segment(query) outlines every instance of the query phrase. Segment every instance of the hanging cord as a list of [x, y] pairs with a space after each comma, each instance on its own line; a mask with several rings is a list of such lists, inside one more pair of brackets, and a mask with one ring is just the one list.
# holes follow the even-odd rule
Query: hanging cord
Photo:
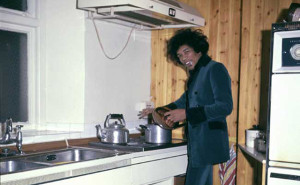
[[129, 35], [126, 43], [119, 53], [116, 56], [112, 57], [108, 56], [106, 52], [107, 51], [105, 51], [100, 38], [99, 32], [96, 25], [94, 19], [93, 14], [91, 11], [91, 16], [92, 20], [97, 36], [100, 46], [105, 56], [109, 59], [113, 60], [120, 56], [127, 46], [128, 44], [133, 31], [135, 28], [135, 26], [132, 28]]

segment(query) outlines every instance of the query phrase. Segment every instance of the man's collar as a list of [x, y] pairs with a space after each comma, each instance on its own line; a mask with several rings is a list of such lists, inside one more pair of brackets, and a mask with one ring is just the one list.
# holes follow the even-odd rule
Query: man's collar
[[211, 61], [211, 58], [206, 54], [205, 54], [201, 56], [193, 70], [188, 71], [191, 73], [193, 73], [199, 70], [200, 67], [205, 66]]

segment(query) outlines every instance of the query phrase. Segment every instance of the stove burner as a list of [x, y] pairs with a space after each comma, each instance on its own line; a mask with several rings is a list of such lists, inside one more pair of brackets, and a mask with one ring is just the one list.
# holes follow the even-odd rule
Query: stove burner
[[90, 142], [89, 145], [99, 148], [113, 149], [115, 150], [131, 152], [147, 151], [152, 150], [161, 149], [166, 148], [179, 146], [186, 145], [186, 140], [178, 139], [173, 139], [171, 143], [163, 143], [159, 144], [151, 143], [146, 143], [144, 138], [142, 135], [141, 137], [135, 138], [130, 138], [129, 142], [126, 144], [113, 144], [97, 142]]
[[138, 145], [140, 143], [136, 142], [131, 142], [126, 145], [132, 146], [133, 145]]

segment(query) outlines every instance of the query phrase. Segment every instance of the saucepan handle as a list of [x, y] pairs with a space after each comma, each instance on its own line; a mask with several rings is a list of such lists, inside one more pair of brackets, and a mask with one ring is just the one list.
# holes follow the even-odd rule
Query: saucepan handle
[[143, 125], [139, 125], [141, 129], [142, 128], [144, 130], [148, 130], [149, 128], [147, 126]]

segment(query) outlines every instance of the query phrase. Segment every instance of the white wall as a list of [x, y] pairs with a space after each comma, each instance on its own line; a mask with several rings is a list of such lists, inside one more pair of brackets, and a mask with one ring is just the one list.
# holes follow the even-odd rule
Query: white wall
[[[47, 129], [66, 130], [66, 127], [78, 130], [83, 130], [83, 124], [103, 123], [107, 114], [112, 113], [122, 113], [127, 122], [134, 122], [138, 120], [137, 115], [138, 111], [135, 108], [136, 103], [148, 100], [150, 95], [151, 46], [151, 33], [147, 32], [135, 31], [132, 35], [127, 47], [122, 55], [117, 60], [110, 60], [106, 58], [100, 48], [94, 28], [92, 24], [91, 20], [85, 18], [85, 12], [76, 9], [76, 0], [44, 0], [39, 2], [41, 3], [41, 25], [40, 29], [41, 37], [41, 71], [41, 125]], [[130, 32], [130, 28], [98, 21], [97, 24], [104, 47], [109, 55], [115, 55], [124, 45]]]
[[47, 0], [45, 1], [41, 1], [41, 15], [40, 19], [41, 25], [41, 37], [42, 65], [45, 69], [44, 79], [43, 83], [45, 90], [44, 109], [45, 117], [43, 120], [47, 123], [83, 123], [84, 117], [84, 75], [85, 71], [84, 36], [85, 31], [84, 20], [84, 16], [83, 12], [75, 9], [76, 5], [76, 0], [66, 0], [62, 1], [58, 0]]
[[[85, 90], [85, 122], [103, 122], [106, 116], [111, 113], [123, 113], [126, 121], [136, 121], [138, 112], [135, 108], [135, 104], [139, 102], [148, 100], [150, 96], [151, 43], [151, 36], [150, 32], [134, 31], [126, 48], [122, 54], [117, 59], [113, 60], [107, 59], [100, 48], [97, 38], [96, 33], [91, 20], [86, 20], [86, 37]], [[126, 27], [104, 22], [97, 21], [97, 26], [102, 43], [107, 54], [114, 57], [124, 46], [130, 33], [131, 29]]]

